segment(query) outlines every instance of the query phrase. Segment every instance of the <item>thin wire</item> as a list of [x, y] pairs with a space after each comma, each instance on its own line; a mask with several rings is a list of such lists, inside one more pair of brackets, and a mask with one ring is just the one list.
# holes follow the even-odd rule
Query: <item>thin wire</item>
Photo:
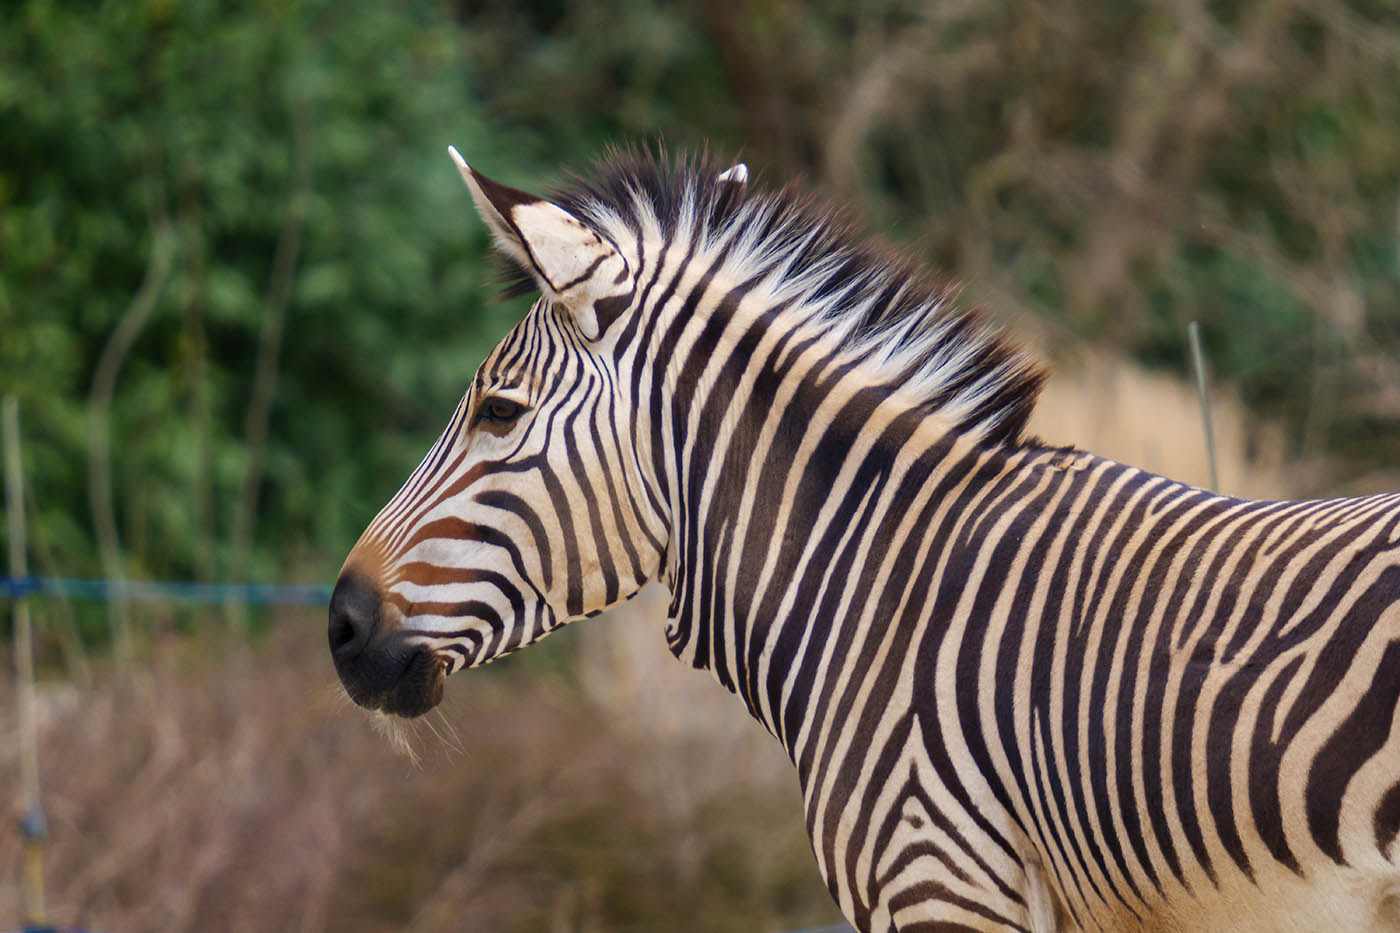
[[332, 591], [331, 586], [307, 584], [205, 583], [178, 581], [146, 581], [36, 577], [16, 574], [7, 578], [0, 578], [0, 597], [18, 599], [29, 596], [50, 596], [101, 601], [117, 599], [148, 602], [189, 602], [205, 604], [217, 604], [235, 601], [263, 605], [319, 605], [329, 602]]

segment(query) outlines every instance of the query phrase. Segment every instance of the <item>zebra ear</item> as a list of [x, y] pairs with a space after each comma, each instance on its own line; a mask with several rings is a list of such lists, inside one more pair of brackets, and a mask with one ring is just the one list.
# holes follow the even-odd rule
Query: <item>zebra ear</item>
[[569, 212], [537, 196], [495, 182], [470, 167], [453, 146], [448, 149], [499, 249], [531, 273], [546, 297], [572, 311], [586, 337], [596, 339], [622, 308], [632, 293], [628, 263], [614, 245]]

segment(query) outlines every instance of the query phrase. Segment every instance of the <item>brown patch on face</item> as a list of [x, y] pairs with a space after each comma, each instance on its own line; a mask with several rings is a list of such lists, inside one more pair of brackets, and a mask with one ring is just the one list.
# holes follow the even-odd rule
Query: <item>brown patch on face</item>
[[390, 563], [389, 557], [383, 546], [377, 539], [370, 536], [370, 530], [367, 530], [351, 550], [341, 569], [342, 577], [348, 573], [357, 573], [369, 581], [378, 589], [383, 590]]

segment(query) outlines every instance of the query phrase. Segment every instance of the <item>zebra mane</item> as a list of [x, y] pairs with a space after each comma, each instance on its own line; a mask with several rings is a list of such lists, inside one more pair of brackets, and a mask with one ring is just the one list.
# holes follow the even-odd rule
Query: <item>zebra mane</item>
[[[694, 238], [700, 245], [696, 256], [719, 256], [744, 279], [767, 275], [765, 286], [775, 302], [784, 301], [805, 325], [831, 332], [843, 347], [901, 391], [954, 419], [960, 430], [993, 444], [1018, 445], [1046, 375], [1039, 363], [988, 324], [980, 308], [964, 309], [953, 304], [954, 288], [936, 281], [914, 258], [870, 236], [850, 220], [848, 213], [819, 202], [791, 185], [776, 191], [719, 180], [727, 165], [705, 152], [674, 157], [633, 148], [609, 151], [588, 175], [576, 176], [549, 194], [550, 199], [618, 243], [654, 231], [667, 240]], [[518, 294], [536, 290], [527, 271], [507, 264], [507, 293]]]

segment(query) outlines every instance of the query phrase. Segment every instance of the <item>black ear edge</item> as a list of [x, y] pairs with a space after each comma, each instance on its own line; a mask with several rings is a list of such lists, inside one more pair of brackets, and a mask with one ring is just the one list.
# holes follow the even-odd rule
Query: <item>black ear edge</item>
[[540, 203], [545, 200], [540, 197], [495, 181], [477, 171], [475, 168], [469, 168], [474, 180], [489, 203], [505, 218], [509, 218], [513, 209], [518, 206]]
[[[524, 191], [496, 182], [469, 165], [454, 146], [448, 146], [448, 152], [463, 180], [473, 192], [473, 197], [481, 207], [488, 206], [499, 215], [501, 219], [509, 223], [511, 213], [515, 207], [542, 202], [544, 199]], [[485, 206], [479, 203], [484, 200]]]

